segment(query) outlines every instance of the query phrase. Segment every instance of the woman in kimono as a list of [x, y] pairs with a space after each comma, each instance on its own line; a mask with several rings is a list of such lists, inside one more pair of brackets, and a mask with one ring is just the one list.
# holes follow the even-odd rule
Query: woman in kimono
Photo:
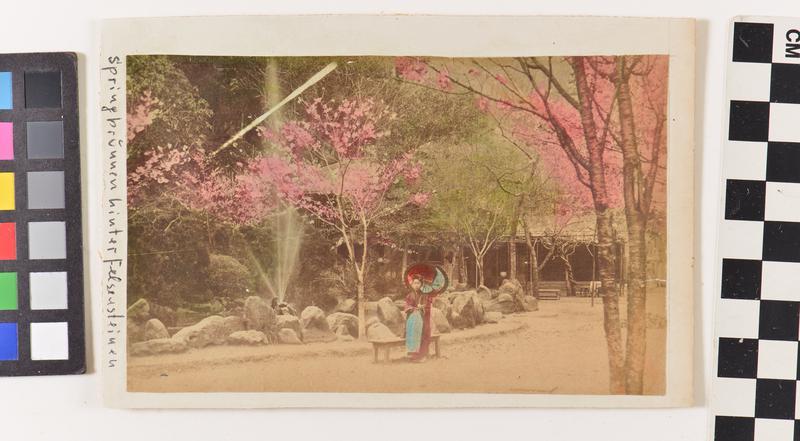
[[422, 289], [423, 283], [421, 275], [414, 275], [410, 283], [411, 291], [407, 296], [405, 300], [405, 312], [407, 317], [406, 328], [406, 343], [408, 355], [410, 360], [416, 362], [423, 362], [428, 353], [432, 330], [431, 323], [431, 310], [434, 295], [423, 294]]

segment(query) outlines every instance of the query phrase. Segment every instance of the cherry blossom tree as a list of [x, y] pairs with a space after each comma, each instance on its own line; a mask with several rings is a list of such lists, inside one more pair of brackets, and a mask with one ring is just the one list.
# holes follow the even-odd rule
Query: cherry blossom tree
[[357, 276], [357, 294], [360, 338], [365, 338], [365, 280], [367, 276], [369, 246], [376, 221], [397, 212], [409, 204], [425, 205], [430, 195], [413, 191], [421, 173], [421, 166], [411, 152], [392, 154], [380, 144], [394, 118], [392, 112], [383, 104], [370, 99], [358, 100], [324, 101], [320, 98], [304, 103], [304, 119], [287, 122], [277, 131], [263, 128], [262, 135], [277, 147], [278, 152], [257, 158], [247, 165], [248, 171], [240, 179], [250, 192], [268, 199], [273, 194], [338, 232], [346, 249], [349, 263]]
[[[636, 291], [634, 301], [629, 304], [629, 322], [634, 319], [633, 332], [628, 332], [627, 357], [622, 338], [618, 293], [615, 289], [612, 210], [624, 207], [629, 214], [631, 197], [625, 197], [629, 193], [643, 202], [652, 201], [652, 190], [660, 169], [658, 153], [652, 153], [644, 159], [632, 140], [646, 138], [647, 129], [654, 145], [660, 143], [663, 135], [664, 106], [659, 94], [666, 82], [662, 69], [641, 67], [655, 64], [652, 60], [664, 57], [640, 57], [641, 62], [626, 64], [623, 57], [581, 57], [547, 58], [524, 57], [511, 59], [470, 60], [461, 62], [407, 58], [396, 59], [396, 71], [401, 78], [446, 93], [472, 93], [478, 107], [500, 118], [515, 138], [523, 140], [533, 148], [566, 193], [573, 195], [572, 209], [587, 205], [594, 212], [600, 287], [604, 308], [604, 323], [609, 359], [611, 393], [641, 393], [640, 368], [644, 358], [644, 294]], [[638, 78], [637, 91], [650, 91], [637, 96], [637, 102], [625, 108], [626, 86], [630, 86], [632, 78]], [[639, 234], [631, 234], [633, 216], [627, 215], [631, 248], [644, 249]], [[642, 115], [649, 115], [648, 123], [636, 129], [634, 109], [639, 109]], [[645, 279], [639, 268], [634, 268], [638, 284]], [[649, 162], [649, 173], [641, 174], [641, 162]], [[658, 146], [652, 152], [664, 150]]]
[[[234, 225], [249, 225], [259, 222], [271, 214], [276, 207], [277, 197], [265, 197], [261, 188], [257, 193], [247, 176], [236, 176], [224, 172], [209, 162], [209, 156], [203, 147], [195, 145], [177, 145], [168, 144], [144, 150], [138, 163], [130, 166], [127, 174], [128, 204], [134, 208], [159, 204], [165, 197], [184, 209], [203, 214], [206, 218], [208, 243], [211, 243], [211, 223], [226, 223]], [[129, 143], [150, 125], [159, 111], [158, 101], [147, 90], [129, 108], [127, 134]]]

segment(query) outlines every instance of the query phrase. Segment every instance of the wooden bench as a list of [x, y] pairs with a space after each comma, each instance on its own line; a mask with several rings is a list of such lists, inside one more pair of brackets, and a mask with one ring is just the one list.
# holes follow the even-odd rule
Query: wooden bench
[[[383, 352], [383, 362], [390, 362], [390, 350], [394, 347], [405, 347], [405, 339], [401, 338], [395, 338], [397, 339], [381, 340], [370, 340], [373, 346], [374, 362], [378, 363], [380, 359], [379, 355], [382, 350]], [[433, 356], [436, 358], [440, 357], [440, 346], [439, 344], [440, 334], [436, 334], [431, 336], [430, 344], [433, 349]]]
[[556, 289], [539, 289], [539, 295], [538, 300], [560, 300], [560, 290]]

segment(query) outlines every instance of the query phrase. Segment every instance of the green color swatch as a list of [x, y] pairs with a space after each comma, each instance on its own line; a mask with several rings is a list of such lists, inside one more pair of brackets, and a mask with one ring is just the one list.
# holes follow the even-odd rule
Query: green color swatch
[[17, 278], [17, 274], [13, 272], [0, 272], [0, 310], [18, 310]]

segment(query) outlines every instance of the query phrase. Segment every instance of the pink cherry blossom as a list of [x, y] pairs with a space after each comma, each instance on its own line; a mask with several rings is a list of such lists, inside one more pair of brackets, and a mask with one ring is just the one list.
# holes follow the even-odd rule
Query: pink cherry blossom
[[129, 110], [127, 114], [127, 138], [128, 142], [132, 141], [136, 135], [152, 124], [154, 115], [157, 110], [160, 103], [157, 99], [153, 97], [150, 91], [145, 91], [142, 95], [129, 106]]

